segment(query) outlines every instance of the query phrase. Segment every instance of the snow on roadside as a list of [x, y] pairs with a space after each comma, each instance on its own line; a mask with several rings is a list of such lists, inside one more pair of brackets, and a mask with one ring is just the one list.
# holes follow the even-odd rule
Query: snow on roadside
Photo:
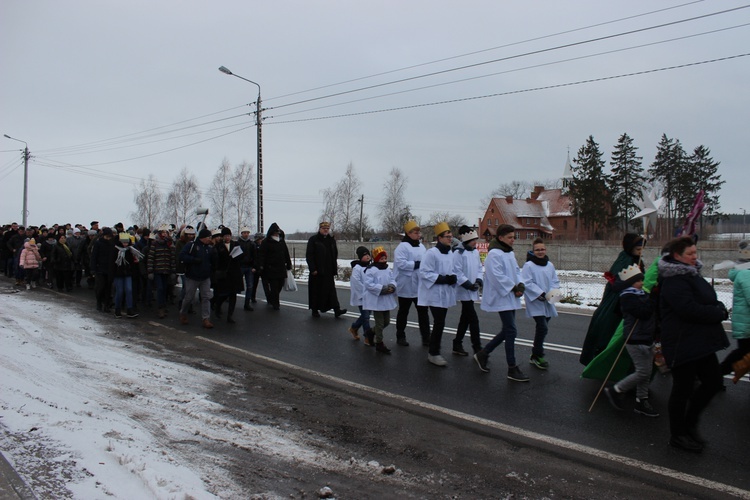
[[225, 371], [214, 373], [158, 358], [146, 349], [109, 337], [105, 325], [66, 308], [34, 299], [24, 292], [12, 295], [0, 293], [0, 448], [40, 498], [208, 498], [247, 497], [251, 492], [241, 490], [223, 471], [222, 456], [210, 456], [207, 445], [232, 443], [281, 460], [324, 465], [330, 458], [304, 445], [303, 437], [291, 431], [234, 420], [207, 396], [215, 391], [239, 391], [234, 381], [242, 375]]

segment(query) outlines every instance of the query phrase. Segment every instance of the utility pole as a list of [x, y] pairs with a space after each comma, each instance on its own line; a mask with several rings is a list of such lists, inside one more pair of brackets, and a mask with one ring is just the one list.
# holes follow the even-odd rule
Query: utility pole
[[363, 209], [364, 195], [362, 194], [360, 198], [361, 199], [356, 200], [360, 203], [360, 209], [359, 230], [360, 228], [359, 235], [359, 241], [362, 242], [363, 240]]
[[25, 229], [27, 227], [28, 209], [28, 164], [30, 156], [30, 153], [28, 148], [28, 144], [24, 141], [14, 138], [4, 133], [4, 137], [13, 140], [24, 143], [25, 147], [23, 151], [24, 165], [24, 184], [23, 203], [22, 222]]

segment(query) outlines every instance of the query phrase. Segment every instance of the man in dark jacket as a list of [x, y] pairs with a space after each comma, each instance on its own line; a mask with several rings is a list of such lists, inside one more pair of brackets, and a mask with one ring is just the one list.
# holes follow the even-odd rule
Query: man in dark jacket
[[114, 260], [114, 248], [113, 233], [111, 228], [105, 227], [102, 231], [101, 236], [97, 238], [93, 244], [90, 261], [90, 268], [95, 280], [95, 294], [97, 302], [97, 311], [108, 313], [110, 312], [112, 279], [111, 272], [111, 265]]
[[330, 234], [330, 223], [322, 221], [319, 225], [319, 231], [308, 240], [306, 252], [306, 259], [309, 271], [309, 280], [308, 289], [309, 307], [312, 311], [312, 317], [320, 317], [319, 311], [326, 311], [333, 309], [336, 318], [346, 313], [346, 309], [341, 309], [337, 297], [334, 280], [338, 270], [337, 260], [338, 256], [336, 241]]
[[245, 294], [244, 309], [248, 311], [254, 311], [250, 304], [252, 292], [255, 280], [254, 276], [256, 272], [255, 266], [256, 246], [250, 234], [250, 228], [246, 227], [242, 227], [240, 231], [240, 236], [237, 243], [238, 243], [242, 251], [240, 258], [240, 266], [241, 272], [245, 285]]
[[185, 245], [179, 255], [179, 260], [185, 265], [185, 295], [179, 315], [180, 323], [184, 325], [188, 323], [188, 311], [196, 290], [200, 290], [202, 327], [209, 329], [214, 327], [210, 320], [210, 301], [212, 297], [211, 284], [211, 275], [216, 266], [216, 252], [210, 244], [211, 240], [211, 231], [207, 229], [201, 229], [196, 240]]
[[267, 283], [268, 287], [266, 291], [268, 304], [272, 306], [274, 310], [280, 310], [280, 293], [287, 275], [287, 271], [292, 268], [290, 255], [281, 230], [276, 223], [272, 223], [268, 230], [266, 238], [261, 243], [257, 256], [257, 267], [264, 281], [264, 287]]

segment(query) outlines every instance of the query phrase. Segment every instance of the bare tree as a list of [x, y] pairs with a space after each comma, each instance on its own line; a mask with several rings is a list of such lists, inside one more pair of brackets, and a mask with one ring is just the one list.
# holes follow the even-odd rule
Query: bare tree
[[162, 213], [164, 205], [163, 195], [154, 175], [150, 174], [147, 180], [142, 180], [134, 193], [134, 201], [136, 205], [136, 210], [131, 213], [131, 217], [135, 223], [142, 227], [153, 228], [162, 218]]
[[322, 189], [320, 192], [323, 197], [325, 202], [319, 221], [326, 221], [330, 223], [333, 231], [338, 227], [338, 216], [341, 202], [337, 186]]
[[232, 189], [232, 168], [228, 159], [224, 158], [214, 177], [207, 193], [208, 200], [211, 205], [212, 212], [218, 220], [218, 224], [229, 225], [228, 217], [230, 209], [230, 196]]
[[178, 226], [188, 223], [195, 210], [201, 203], [201, 196], [196, 176], [189, 173], [187, 167], [184, 167], [173, 184], [167, 199], [168, 211], [166, 215]]
[[458, 236], [458, 228], [463, 225], [467, 225], [467, 221], [465, 217], [461, 215], [451, 213], [447, 211], [441, 212], [434, 212], [430, 214], [426, 222], [422, 228], [422, 234], [425, 241], [430, 241], [435, 238], [433, 227], [440, 222], [446, 222], [449, 226], [456, 237]]
[[393, 167], [389, 173], [386, 181], [384, 185], [384, 198], [380, 205], [382, 214], [382, 231], [390, 236], [396, 236], [402, 232], [403, 225], [410, 217], [410, 207], [406, 204], [405, 195], [407, 179], [400, 169]]
[[332, 229], [347, 239], [358, 238], [359, 230], [360, 209], [358, 198], [361, 193], [361, 183], [351, 162], [347, 167], [345, 174], [334, 187], [320, 190], [325, 200], [325, 205], [321, 217], [331, 223]]
[[243, 161], [235, 169], [232, 176], [229, 207], [232, 212], [232, 219], [236, 224], [238, 234], [241, 227], [246, 226], [251, 227], [254, 214], [253, 210], [254, 192], [254, 185], [253, 178], [254, 172], [253, 165]]

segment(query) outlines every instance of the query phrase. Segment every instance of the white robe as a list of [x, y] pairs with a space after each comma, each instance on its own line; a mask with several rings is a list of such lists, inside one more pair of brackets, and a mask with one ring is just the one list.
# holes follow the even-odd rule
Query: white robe
[[390, 268], [380, 269], [373, 265], [363, 273], [365, 293], [363, 299], [363, 309], [371, 311], [389, 311], [396, 308], [398, 304], [397, 297], [397, 293], [393, 293], [384, 295], [380, 294], [383, 288], [389, 284], [395, 286], [398, 292], [397, 284], [393, 277], [393, 272]]
[[396, 248], [394, 252], [393, 269], [394, 275], [399, 291], [399, 297], [410, 298], [416, 298], [418, 295], [419, 273], [414, 268], [416, 261], [421, 261], [426, 253], [425, 247], [421, 243], [415, 247], [407, 242], [401, 242]]
[[485, 268], [483, 294], [481, 306], [481, 310], [489, 312], [498, 312], [512, 310], [517, 310], [522, 308], [520, 297], [516, 297], [512, 288], [522, 281], [520, 269], [513, 252], [505, 252], [495, 247], [488, 253], [484, 263]]
[[456, 292], [457, 301], [479, 301], [479, 292], [465, 289], [461, 285], [467, 281], [471, 284], [482, 278], [482, 265], [478, 250], [467, 251], [461, 246], [453, 252], [454, 263], [458, 278]]
[[456, 284], [451, 285], [435, 283], [439, 275], [457, 275], [452, 252], [442, 254], [438, 248], [434, 247], [426, 252], [419, 269], [418, 305], [423, 306], [431, 306], [445, 308], [453, 307], [456, 303]]
[[365, 292], [364, 283], [364, 278], [363, 273], [366, 268], [358, 264], [352, 268], [352, 272], [350, 278], [350, 306], [363, 306], [363, 297]]
[[558, 316], [555, 306], [548, 301], [541, 301], [536, 299], [543, 293], [548, 294], [551, 289], [560, 289], [560, 283], [554, 265], [549, 261], [546, 266], [541, 266], [536, 264], [531, 261], [527, 261], [524, 265], [521, 273], [526, 287], [524, 294], [524, 298], [526, 306], [526, 317], [544, 316], [549, 318]]

